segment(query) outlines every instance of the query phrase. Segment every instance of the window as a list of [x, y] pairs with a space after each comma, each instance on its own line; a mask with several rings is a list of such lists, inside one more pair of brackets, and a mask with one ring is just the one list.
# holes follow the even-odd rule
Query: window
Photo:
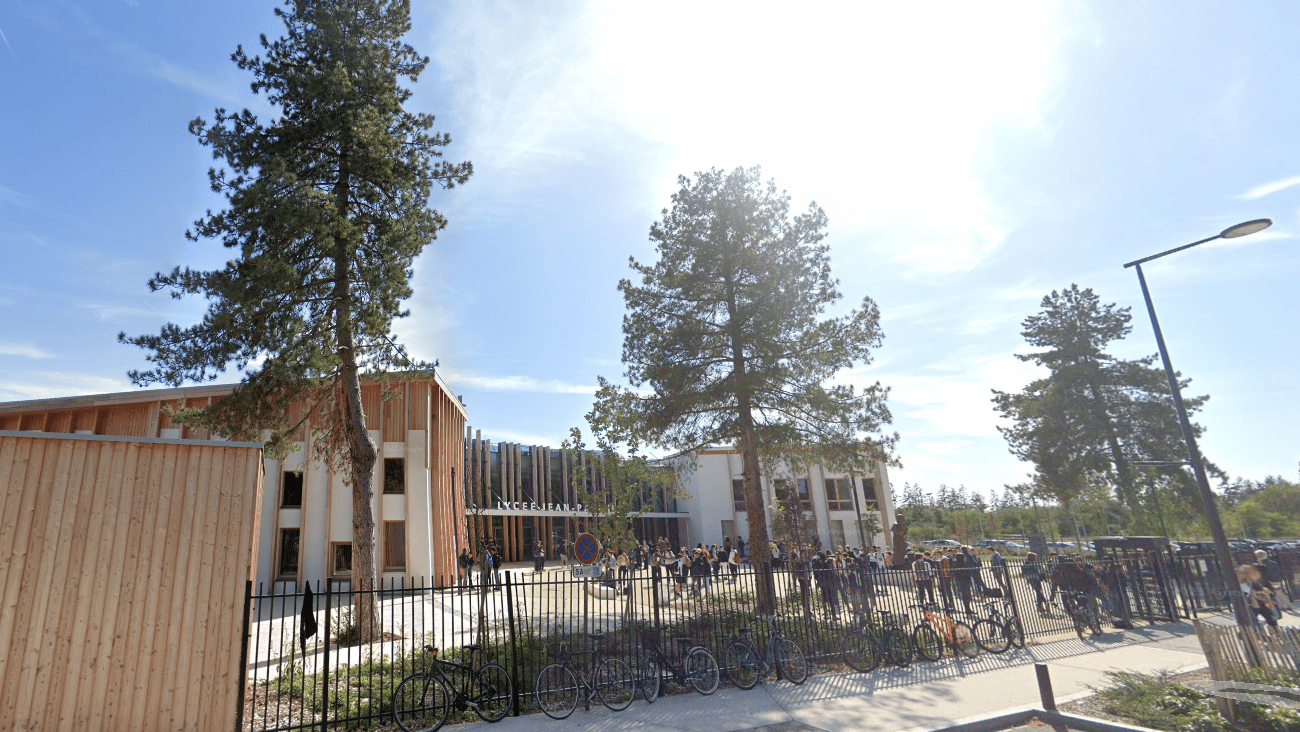
[[833, 548], [837, 549], [846, 544], [844, 529], [844, 522], [841, 520], [831, 520], [830, 525], [831, 543]]
[[813, 507], [807, 479], [798, 479], [796, 483], [802, 508], [805, 510], [812, 510]]
[[875, 491], [875, 485], [874, 478], [863, 478], [863, 486], [865, 498], [867, 506], [874, 509], [877, 504], [877, 499]]
[[744, 488], [743, 480], [732, 480], [733, 506], [735, 511], [746, 511]]
[[405, 475], [404, 458], [384, 458], [384, 467], [383, 490], [384, 494], [405, 494], [406, 480]]
[[384, 571], [404, 570], [406, 565], [405, 558], [405, 525], [403, 521], [384, 522]]
[[735, 541], [736, 538], [735, 533], [735, 522], [732, 520], [722, 520], [721, 525], [722, 535], [724, 543], [728, 539]]
[[280, 531], [280, 550], [278, 573], [280, 577], [297, 577], [299, 568], [299, 558], [300, 530], [296, 528], [285, 528]]
[[304, 480], [302, 471], [284, 471], [282, 475], [282, 507], [287, 507], [301, 508], [302, 502], [303, 484]]
[[336, 542], [332, 544], [332, 556], [331, 575], [337, 577], [344, 576], [350, 576], [352, 569], [352, 544], [347, 542]]
[[825, 479], [828, 510], [853, 510], [853, 494], [848, 479], [842, 478], [838, 479]]
[[775, 501], [778, 506], [784, 506], [790, 497], [789, 492], [789, 485], [787, 480], [782, 479], [773, 481], [773, 489]]

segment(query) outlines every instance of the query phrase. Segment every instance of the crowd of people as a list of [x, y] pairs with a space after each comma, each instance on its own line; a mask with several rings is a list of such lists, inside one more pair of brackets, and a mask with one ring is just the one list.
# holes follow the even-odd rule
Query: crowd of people
[[[978, 604], [992, 598], [1012, 597], [1011, 574], [1017, 570], [1031, 591], [1038, 614], [1049, 615], [1074, 592], [1096, 599], [1115, 627], [1131, 627], [1127, 609], [1133, 569], [1114, 557], [1091, 562], [1076, 554], [1051, 553], [1042, 558], [1030, 551], [1016, 568], [995, 548], [988, 549], [987, 564], [974, 547], [962, 546], [909, 552], [896, 564], [892, 553], [878, 546], [824, 550], [817, 544], [796, 544], [772, 540], [767, 549], [774, 568], [788, 570], [805, 610], [810, 610], [814, 588], [827, 614], [838, 617], [844, 610], [875, 610], [878, 597], [887, 593], [884, 573], [891, 568], [903, 570], [901, 576], [910, 578], [917, 604], [933, 604], [951, 612], [975, 613]], [[601, 570], [600, 581], [619, 592], [628, 592], [632, 579], [648, 572], [667, 602], [714, 592], [718, 583], [736, 584], [741, 564], [749, 562], [743, 538], [726, 538], [722, 544], [672, 547], [665, 537], [652, 542], [643, 540], [603, 547], [595, 563]], [[1257, 619], [1275, 628], [1284, 607], [1290, 608], [1290, 599], [1280, 596], [1278, 563], [1261, 550], [1256, 552], [1257, 562], [1237, 567], [1240, 589]], [[478, 556], [463, 548], [458, 559], [461, 586], [469, 583], [478, 564], [480, 577], [493, 587], [500, 586], [503, 555], [495, 542], [486, 542]], [[574, 563], [573, 541], [553, 535], [552, 540], [562, 569]], [[532, 542], [533, 573], [544, 573], [547, 555], [540, 541]]]

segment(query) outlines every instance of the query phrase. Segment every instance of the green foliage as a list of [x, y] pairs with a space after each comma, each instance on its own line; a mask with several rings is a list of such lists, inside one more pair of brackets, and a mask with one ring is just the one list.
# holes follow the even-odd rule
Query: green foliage
[[1231, 726], [1219, 713], [1213, 697], [1173, 682], [1168, 674], [1163, 672], [1152, 676], [1126, 672], [1108, 672], [1108, 685], [1096, 691], [1107, 705], [1107, 711], [1141, 725], [1170, 732], [1229, 732]]
[[193, 241], [213, 239], [232, 252], [224, 267], [207, 272], [181, 266], [149, 280], [151, 291], [168, 290], [174, 299], [196, 294], [209, 302], [201, 322], [187, 328], [168, 322], [158, 334], [118, 338], [148, 350], [153, 369], [128, 374], [137, 385], [211, 381], [232, 366], [244, 375], [232, 394], [206, 407], [180, 409], [175, 418], [240, 439], [266, 442], [268, 455], [283, 455], [295, 430], [312, 423], [316, 451], [344, 474], [354, 493], [354, 587], [375, 583], [370, 475], [378, 451], [367, 430], [360, 397], [359, 371], [424, 368], [390, 337], [392, 320], [403, 316], [414, 259], [447, 222], [427, 205], [433, 184], [449, 187], [467, 181], [472, 166], [437, 161], [450, 137], [431, 132], [433, 116], [405, 110], [414, 83], [429, 61], [400, 39], [410, 30], [409, 3], [403, 0], [290, 0], [277, 12], [285, 34], [273, 41], [260, 37], [264, 56], [249, 56], [241, 47], [231, 56], [237, 67], [252, 74], [252, 92], [263, 95], [279, 114], [265, 124], [247, 109], [237, 114], [218, 108], [211, 124], [199, 117], [189, 129], [224, 167], [209, 170], [210, 188], [225, 198], [225, 209], [206, 213], [185, 236]]
[[[1113, 490], [1126, 508], [1137, 508], [1142, 501], [1138, 481], [1177, 489], [1181, 495], [1191, 495], [1196, 488], [1187, 473], [1176, 466], [1135, 473], [1129, 463], [1133, 460], [1179, 460], [1186, 452], [1163, 369], [1153, 366], [1154, 356], [1132, 360], [1117, 359], [1106, 351], [1110, 344], [1127, 336], [1131, 330], [1129, 309], [1101, 303], [1091, 289], [1071, 288], [1051, 293], [1042, 299], [1042, 312], [1025, 318], [1022, 333], [1028, 344], [1041, 350], [1016, 357], [1046, 368], [1048, 375], [1031, 383], [1020, 393], [994, 392], [995, 409], [1013, 424], [999, 428], [1014, 455], [1035, 465], [1035, 493], [1068, 504], [1093, 489]], [[1209, 397], [1184, 397], [1189, 413], [1198, 410]], [[1207, 464], [1207, 470], [1220, 474], [1217, 468]]]
[[[842, 297], [831, 274], [823, 211], [812, 203], [805, 213], [791, 217], [789, 198], [771, 182], [763, 184], [758, 167], [727, 172], [715, 169], [679, 179], [681, 187], [649, 233], [659, 258], [652, 266], [629, 261], [640, 281], [624, 280], [619, 284], [627, 309], [623, 322], [625, 375], [632, 387], [649, 387], [649, 393], [618, 388], [602, 379], [596, 411], [623, 413], [645, 443], [689, 451], [708, 445], [733, 444], [740, 448], [747, 504], [761, 506], [759, 448], [831, 444], [851, 455], [888, 461], [896, 436], [880, 433], [892, 418], [885, 404], [888, 390], [877, 383], [861, 391], [832, 378], [844, 368], [869, 362], [882, 337], [878, 307], [870, 298], [840, 317], [822, 318], [826, 309]], [[751, 512], [749, 542], [757, 562], [767, 559], [768, 534], [761, 512]], [[774, 601], [770, 577], [763, 577], [759, 587], [759, 608], [769, 609]]]

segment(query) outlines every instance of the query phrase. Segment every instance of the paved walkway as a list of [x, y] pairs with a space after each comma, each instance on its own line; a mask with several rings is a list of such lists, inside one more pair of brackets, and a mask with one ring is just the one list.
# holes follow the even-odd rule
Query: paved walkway
[[[744, 730], [783, 732], [812, 729], [836, 732], [843, 730], [918, 731], [939, 728], [967, 720], [1041, 705], [1033, 663], [1047, 662], [1058, 704], [1090, 693], [1088, 687], [1102, 684], [1107, 670], [1186, 672], [1206, 665], [1191, 624], [1179, 622], [1081, 640], [1071, 637], [996, 656], [988, 653], [971, 660], [947, 658], [939, 663], [919, 663], [905, 669], [887, 668], [868, 674], [820, 674], [798, 687], [782, 682], [763, 684], [750, 692], [726, 687], [707, 699], [693, 693], [665, 697], [648, 706], [640, 697], [629, 709], [615, 714], [601, 707], [585, 712], [580, 708], [566, 720], [556, 721], [539, 714], [508, 718], [491, 727], [491, 732], [543, 729], [558, 732], [738, 732]], [[478, 723], [456, 729], [488, 732], [487, 725]]]

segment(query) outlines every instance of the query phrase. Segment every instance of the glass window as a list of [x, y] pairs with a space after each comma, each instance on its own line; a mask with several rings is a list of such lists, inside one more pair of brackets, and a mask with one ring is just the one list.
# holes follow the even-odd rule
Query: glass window
[[403, 521], [389, 521], [384, 523], [384, 571], [405, 570], [405, 527]]
[[735, 541], [735, 522], [732, 520], [722, 520], [721, 525], [722, 535], [724, 543], [728, 539]]
[[813, 506], [809, 489], [809, 484], [807, 479], [798, 479], [796, 482], [800, 501], [804, 510], [812, 510]]
[[404, 462], [404, 458], [384, 458], [384, 472], [383, 493], [388, 494], [405, 494], [406, 480]]
[[299, 568], [299, 554], [300, 530], [296, 528], [281, 529], [280, 538], [280, 551], [278, 571], [280, 577], [297, 577]]
[[832, 520], [830, 523], [831, 543], [833, 548], [837, 549], [846, 544], [844, 529], [844, 522], [841, 520]]
[[735, 511], [746, 511], [744, 487], [744, 482], [740, 479], [736, 479], [732, 481], [733, 500], [733, 506]]
[[853, 510], [853, 501], [852, 490], [847, 479], [842, 478], [838, 479], [825, 479], [827, 501], [829, 510]]
[[790, 497], [789, 492], [789, 484], [787, 480], [782, 479], [773, 481], [773, 490], [775, 501], [779, 506], [784, 506]]
[[875, 489], [875, 483], [874, 478], [863, 478], [863, 485], [865, 500], [868, 506], [873, 508], [876, 506], [877, 500]]
[[302, 471], [286, 471], [282, 473], [282, 507], [301, 507], [302, 503], [303, 484], [304, 480]]
[[347, 542], [336, 542], [332, 544], [332, 559], [331, 574], [334, 576], [350, 576], [352, 569], [352, 544]]

